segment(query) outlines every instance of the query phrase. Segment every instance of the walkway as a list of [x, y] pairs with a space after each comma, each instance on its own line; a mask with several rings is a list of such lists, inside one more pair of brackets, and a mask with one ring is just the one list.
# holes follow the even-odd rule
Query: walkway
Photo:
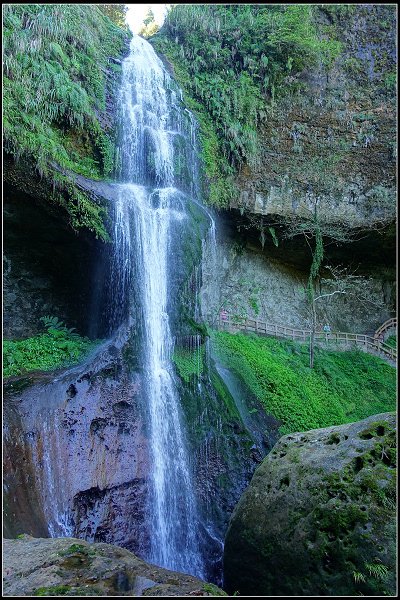
[[[397, 331], [397, 318], [387, 320], [372, 336], [368, 335], [343, 332], [333, 332], [315, 331], [315, 343], [326, 342], [324, 343], [352, 345], [355, 344], [362, 347], [365, 350], [395, 362], [397, 359], [397, 348], [393, 348], [384, 341], [388, 333]], [[311, 331], [282, 326], [252, 319], [232, 317], [226, 312], [220, 316], [219, 323], [219, 329], [232, 332], [241, 331], [248, 331], [262, 335], [287, 338], [302, 342], [308, 341], [311, 335]]]

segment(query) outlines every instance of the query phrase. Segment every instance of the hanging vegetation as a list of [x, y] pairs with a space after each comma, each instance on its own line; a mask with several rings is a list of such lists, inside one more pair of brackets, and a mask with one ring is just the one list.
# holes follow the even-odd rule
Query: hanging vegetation
[[259, 127], [268, 117], [268, 109], [277, 96], [300, 84], [292, 75], [318, 63], [329, 64], [341, 50], [339, 42], [320, 39], [314, 20], [314, 6], [306, 5], [175, 5], [168, 13], [164, 26], [151, 40], [157, 50], [165, 54], [173, 65], [176, 77], [186, 93], [186, 102], [198, 117], [201, 127], [200, 140], [207, 179], [209, 203], [225, 207], [237, 193], [233, 176], [246, 165], [255, 166], [259, 163]]
[[[101, 127], [99, 117], [106, 110], [106, 90], [109, 76], [115, 66], [109, 63], [109, 57], [121, 55], [127, 33], [118, 27], [94, 5], [43, 5], [38, 4], [18, 5], [5, 5], [3, 15], [4, 69], [3, 90], [4, 112], [3, 126], [5, 151], [18, 159], [23, 156], [33, 161], [40, 176], [50, 179], [60, 190], [66, 190], [65, 177], [60, 176], [60, 169], [81, 174], [94, 180], [111, 177], [114, 165], [114, 133]], [[74, 220], [74, 227], [80, 227], [80, 217], [91, 213], [89, 227], [100, 237], [105, 239], [106, 233], [102, 224], [101, 209], [82, 194], [78, 196], [70, 189], [67, 200], [58, 193], [54, 197], [59, 204], [63, 204]]]

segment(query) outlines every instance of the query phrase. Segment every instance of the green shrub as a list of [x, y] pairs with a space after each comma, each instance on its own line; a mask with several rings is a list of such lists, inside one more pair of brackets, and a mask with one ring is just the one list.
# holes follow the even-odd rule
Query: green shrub
[[397, 348], [397, 337], [396, 335], [392, 335], [388, 337], [385, 342], [387, 344], [391, 347], [393, 348]]
[[70, 365], [78, 362], [99, 342], [93, 342], [65, 328], [50, 325], [46, 333], [22, 340], [3, 340], [3, 376], [7, 377], [35, 370], [41, 370], [46, 371]]
[[314, 369], [309, 369], [309, 354], [308, 345], [266, 337], [262, 338], [254, 335], [230, 334], [226, 332], [213, 332], [212, 337], [214, 350], [227, 367], [233, 370], [259, 399], [267, 412], [282, 421], [281, 432], [288, 433], [356, 421], [378, 413], [395, 410], [396, 402], [396, 370], [381, 359], [359, 351], [338, 352], [315, 349]]

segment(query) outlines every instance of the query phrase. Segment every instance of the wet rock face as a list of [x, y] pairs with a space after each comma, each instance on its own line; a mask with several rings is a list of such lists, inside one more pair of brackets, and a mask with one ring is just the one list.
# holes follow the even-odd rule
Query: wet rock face
[[191, 576], [166, 570], [144, 562], [128, 551], [121, 548], [101, 543], [91, 544], [75, 538], [39, 539], [24, 535], [22, 539], [4, 540], [4, 577], [3, 590], [5, 596], [59, 595], [74, 596], [205, 596], [227, 595], [219, 588]]
[[17, 409], [11, 398], [4, 406], [4, 459], [3, 467], [4, 477], [3, 481], [4, 489], [4, 507], [3, 511], [4, 521], [4, 536], [13, 537], [24, 531], [28, 531], [37, 536], [47, 536], [47, 523], [41, 504], [41, 498], [34, 484], [35, 475], [30, 444], [31, 432], [23, 430]]
[[103, 490], [97, 487], [77, 493], [73, 499], [73, 510], [75, 526], [74, 533], [81, 538], [90, 541], [112, 543], [144, 555], [149, 547], [149, 541], [146, 530], [143, 525], [145, 517], [145, 504], [147, 489], [147, 481], [143, 478], [138, 478]]
[[12, 382], [7, 388], [5, 418], [5, 472], [8, 485], [5, 521], [10, 535], [26, 532], [41, 535], [51, 534], [57, 536], [74, 533], [90, 540], [113, 541], [136, 551], [145, 552], [148, 544], [145, 511], [149, 465], [147, 436], [142, 419], [141, 375], [126, 371], [122, 365], [121, 348], [116, 354], [115, 347], [105, 344], [86, 365], [73, 368], [56, 377], [47, 374], [33, 386], [12, 394]]
[[250, 484], [235, 508], [226, 537], [224, 560], [225, 585], [230, 593], [238, 590], [243, 595], [333, 596], [376, 595], [395, 595], [396, 525], [396, 453], [395, 416], [392, 412], [373, 416], [356, 423], [288, 435], [281, 439], [256, 471]]

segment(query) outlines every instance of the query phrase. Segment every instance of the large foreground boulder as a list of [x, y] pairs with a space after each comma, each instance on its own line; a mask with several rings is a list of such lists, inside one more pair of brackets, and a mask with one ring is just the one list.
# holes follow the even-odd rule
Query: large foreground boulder
[[336, 596], [369, 595], [395, 595], [396, 527], [396, 455], [395, 416], [392, 412], [370, 417], [360, 422], [283, 436], [256, 471], [249, 486], [242, 496], [232, 516], [226, 538], [224, 561], [225, 587], [230, 594], [238, 591], [241, 595]]
[[170, 571], [147, 563], [137, 557], [127, 550], [107, 544], [99, 543], [90, 544], [80, 539], [68, 538], [42, 539], [24, 535], [18, 539], [4, 540], [3, 550], [4, 554], [4, 573], [3, 590], [5, 596], [209, 596], [227, 595], [219, 588], [192, 576]]

